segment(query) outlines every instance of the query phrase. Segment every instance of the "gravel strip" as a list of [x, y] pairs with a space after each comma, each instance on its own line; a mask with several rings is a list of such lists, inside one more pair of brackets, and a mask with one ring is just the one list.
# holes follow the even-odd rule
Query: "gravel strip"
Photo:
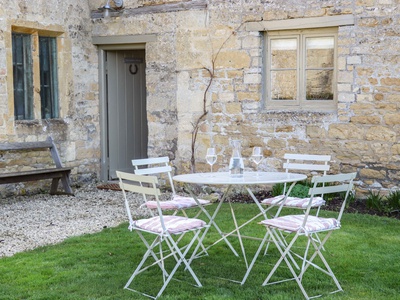
[[[0, 224], [0, 257], [11, 256], [16, 253], [36, 248], [41, 246], [58, 243], [69, 237], [98, 232], [107, 227], [114, 227], [128, 220], [123, 202], [123, 196], [121, 191], [104, 190], [98, 189], [95, 184], [90, 184], [74, 190], [76, 196], [40, 194], [27, 196], [19, 196], [0, 200], [1, 219]], [[142, 200], [142, 195], [129, 195], [133, 207], [138, 215], [146, 213], [139, 207]]]

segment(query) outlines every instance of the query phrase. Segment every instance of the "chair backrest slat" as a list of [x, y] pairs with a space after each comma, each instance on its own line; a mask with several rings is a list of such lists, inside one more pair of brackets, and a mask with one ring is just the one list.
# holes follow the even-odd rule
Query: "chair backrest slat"
[[122, 189], [123, 189], [127, 191], [143, 194], [155, 196], [158, 195], [159, 197], [160, 193], [159, 189], [156, 190], [152, 187], [143, 186], [127, 183], [120, 183], [121, 190]]
[[331, 157], [330, 155], [319, 155], [301, 154], [285, 153], [284, 155], [284, 159], [300, 160], [309, 161], [319, 161], [326, 162], [330, 161]]
[[132, 164], [137, 166], [148, 165], [156, 164], [169, 163], [169, 158], [166, 156], [162, 157], [156, 157], [152, 158], [136, 159], [132, 160]]
[[173, 171], [171, 166], [162, 166], [160, 167], [151, 167], [147, 168], [135, 169], [135, 174], [142, 175], [147, 175], [161, 173], [165, 173]]
[[135, 174], [144, 175], [167, 174], [169, 182], [173, 194], [176, 194], [174, 185], [172, 177], [172, 168], [169, 164], [169, 158], [166, 156], [162, 157], [158, 157], [141, 159], [136, 159], [132, 160], [132, 164], [135, 168]]
[[283, 164], [283, 168], [288, 172], [290, 170], [298, 170], [319, 171], [323, 171], [324, 176], [330, 169], [330, 165], [328, 163], [332, 157], [329, 155], [320, 155], [300, 154], [286, 153], [283, 158], [287, 161]]
[[296, 163], [288, 162], [290, 163], [285, 163], [283, 164], [283, 168], [287, 170], [308, 170], [313, 171], [311, 170], [318, 171], [323, 171], [325, 172], [330, 170], [330, 166], [326, 164], [320, 164], [300, 163]]
[[309, 195], [313, 194], [314, 195], [328, 194], [335, 193], [345, 192], [350, 188], [352, 188], [353, 187], [349, 185], [351, 184], [342, 184], [340, 185], [329, 186], [315, 187], [314, 189], [310, 189], [309, 191]]

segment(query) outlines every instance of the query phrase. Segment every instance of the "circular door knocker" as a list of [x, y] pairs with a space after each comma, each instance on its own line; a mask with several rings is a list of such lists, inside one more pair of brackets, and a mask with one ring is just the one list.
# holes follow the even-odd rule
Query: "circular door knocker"
[[137, 74], [138, 70], [138, 66], [136, 64], [133, 66], [135, 67], [133, 72], [132, 70], [132, 64], [130, 64], [129, 68], [129, 72], [133, 75]]

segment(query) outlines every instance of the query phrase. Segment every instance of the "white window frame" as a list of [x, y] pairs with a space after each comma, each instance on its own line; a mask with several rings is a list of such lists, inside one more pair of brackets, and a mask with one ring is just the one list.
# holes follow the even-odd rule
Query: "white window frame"
[[[318, 111], [329, 111], [336, 110], [337, 106], [337, 31], [337, 27], [332, 28], [313, 29], [299, 30], [267, 31], [264, 38], [266, 51], [265, 54], [265, 59], [266, 63], [265, 70], [264, 83], [266, 87], [265, 94], [265, 108], [275, 110], [295, 110]], [[333, 96], [333, 100], [306, 100], [306, 45], [305, 40], [310, 37], [334, 37], [334, 54], [332, 88]], [[292, 100], [273, 100], [271, 97], [272, 93], [271, 76], [271, 72], [275, 69], [271, 69], [271, 41], [277, 39], [296, 39], [297, 43], [296, 79], [296, 97]]]
[[[264, 38], [269, 33], [280, 31], [319, 29], [336, 28], [339, 34], [341, 26], [353, 26], [355, 23], [355, 17], [351, 14], [345, 14], [341, 15], [316, 17], [292, 19], [248, 22], [245, 26], [245, 29], [250, 32], [259, 32], [264, 33]], [[263, 75], [264, 73], [263, 84], [263, 108], [267, 110], [276, 110], [279, 108], [269, 108], [267, 104], [266, 93], [267, 93], [266, 78], [266, 66], [267, 50], [264, 46], [264, 55], [263, 53], [264, 62]], [[293, 111], [297, 111], [302, 108], [298, 106], [283, 106], [281, 110]], [[335, 110], [337, 110], [337, 94], [334, 98], [335, 100]], [[338, 38], [337, 40], [336, 47], [340, 47]], [[339, 55], [335, 54], [335, 59], [337, 59]], [[314, 108], [318, 111], [322, 110], [319, 108]]]

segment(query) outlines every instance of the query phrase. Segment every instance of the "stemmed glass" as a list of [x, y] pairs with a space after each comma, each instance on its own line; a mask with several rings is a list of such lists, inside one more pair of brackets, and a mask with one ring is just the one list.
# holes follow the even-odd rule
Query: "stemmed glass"
[[256, 172], [257, 178], [259, 175], [258, 170], [258, 166], [261, 162], [263, 160], [263, 156], [262, 149], [261, 147], [253, 147], [253, 149], [251, 159], [256, 165], [257, 167], [257, 174]]
[[213, 169], [213, 164], [216, 162], [217, 158], [216, 152], [215, 148], [208, 148], [207, 151], [206, 156], [206, 160], [209, 165], [210, 165], [211, 173], [213, 172], [212, 167]]

